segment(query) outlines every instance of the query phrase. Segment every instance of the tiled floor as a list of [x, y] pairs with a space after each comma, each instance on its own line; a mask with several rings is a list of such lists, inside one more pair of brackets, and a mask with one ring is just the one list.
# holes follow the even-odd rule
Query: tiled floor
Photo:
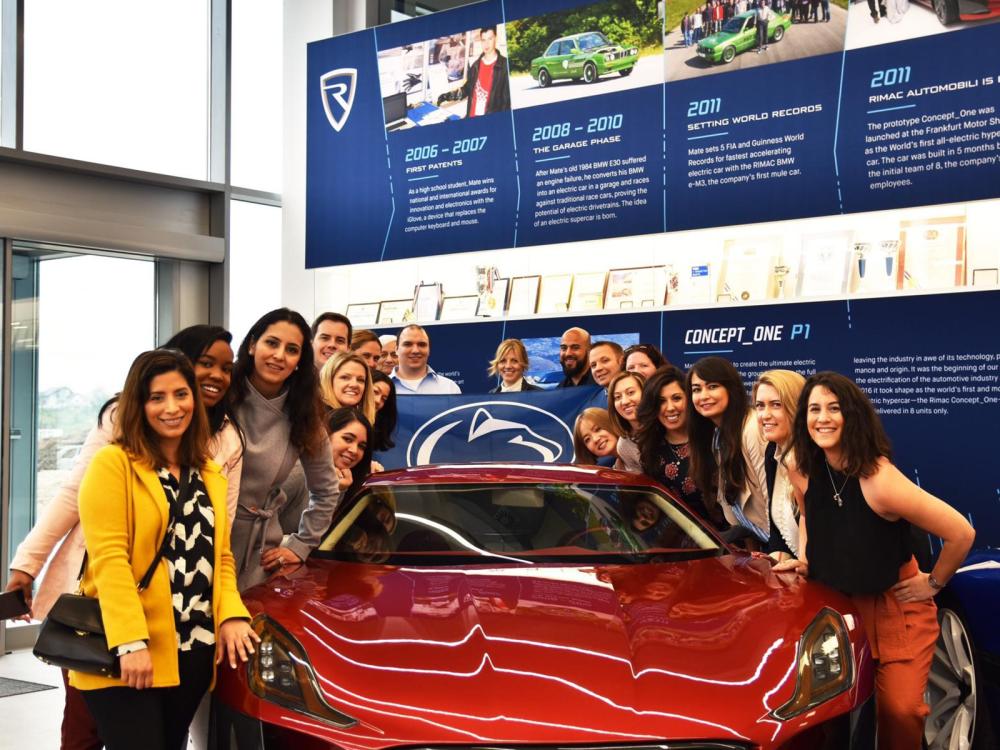
[[57, 686], [56, 690], [48, 690], [0, 698], [0, 750], [57, 750], [59, 746], [64, 694], [59, 670], [37, 660], [30, 651], [26, 650], [0, 656], [0, 677], [4, 677]]

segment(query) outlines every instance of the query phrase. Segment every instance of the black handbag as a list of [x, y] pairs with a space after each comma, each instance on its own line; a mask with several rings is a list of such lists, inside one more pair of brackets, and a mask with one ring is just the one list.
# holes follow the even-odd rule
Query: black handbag
[[[98, 598], [84, 596], [78, 588], [77, 593], [63, 593], [56, 601], [41, 626], [32, 653], [45, 663], [65, 669], [108, 677], [120, 677], [119, 656], [109, 649]], [[146, 572], [137, 585], [137, 590], [141, 592], [147, 588], [170, 541], [175, 518], [175, 506], [171, 503], [167, 530], [160, 547]], [[183, 470], [177, 504], [182, 506], [187, 499], [189, 470]], [[80, 571], [80, 586], [89, 556], [85, 552]]]

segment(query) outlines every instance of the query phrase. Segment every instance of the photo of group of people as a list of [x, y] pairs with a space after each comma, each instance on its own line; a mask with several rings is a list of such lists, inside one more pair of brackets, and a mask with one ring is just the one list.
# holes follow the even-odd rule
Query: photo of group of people
[[500, 24], [443, 36], [438, 38], [380, 51], [377, 58], [386, 129], [390, 132], [506, 111], [510, 110], [510, 96], [504, 27]]
[[664, 52], [666, 81], [681, 80], [721, 72], [747, 68], [842, 51], [847, 23], [847, 0], [706, 0], [683, 0], [668, 4]]

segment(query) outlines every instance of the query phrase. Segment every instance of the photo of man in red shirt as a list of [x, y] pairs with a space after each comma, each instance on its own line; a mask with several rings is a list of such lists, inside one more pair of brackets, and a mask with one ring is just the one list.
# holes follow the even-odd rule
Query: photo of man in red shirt
[[480, 40], [482, 47], [482, 53], [469, 69], [465, 83], [459, 88], [443, 94], [436, 100], [439, 107], [442, 102], [468, 99], [467, 117], [475, 117], [510, 110], [509, 78], [506, 59], [497, 48], [497, 32], [495, 26], [480, 28]]

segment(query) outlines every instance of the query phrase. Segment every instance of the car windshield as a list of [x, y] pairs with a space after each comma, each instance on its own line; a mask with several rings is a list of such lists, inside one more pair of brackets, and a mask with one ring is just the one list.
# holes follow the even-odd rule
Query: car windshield
[[578, 38], [578, 45], [581, 50], [586, 51], [597, 48], [611, 45], [608, 40], [601, 32], [592, 32], [583, 35]]
[[582, 561], [626, 563], [654, 560], [681, 560], [722, 555], [726, 550], [685, 510], [654, 488], [591, 484], [550, 483], [546, 484], [495, 483], [487, 484], [434, 484], [376, 485], [366, 489], [356, 502], [337, 520], [315, 554], [343, 561], [420, 565], [453, 565], [510, 561], [520, 563]]
[[722, 30], [729, 33], [738, 33], [742, 31], [746, 18], [741, 17], [737, 17], [729, 20], [723, 25]]

